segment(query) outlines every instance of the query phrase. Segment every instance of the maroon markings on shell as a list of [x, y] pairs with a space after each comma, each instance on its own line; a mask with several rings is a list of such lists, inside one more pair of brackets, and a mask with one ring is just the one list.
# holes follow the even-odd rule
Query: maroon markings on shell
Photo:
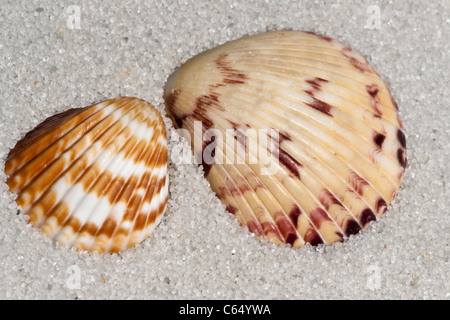
[[367, 62], [368, 61], [363, 62], [359, 61], [359, 60], [349, 54], [347, 54], [353, 50], [349, 47], [343, 47], [341, 51], [341, 52], [349, 61], [355, 68], [361, 72], [373, 73], [373, 70], [372, 70]]
[[253, 190], [249, 183], [245, 179], [241, 178], [238, 187], [239, 189], [242, 193], [243, 194], [248, 191], [253, 191]]
[[344, 51], [346, 51], [351, 52], [352, 50], [352, 48], [348, 46], [345, 46], [341, 49]]
[[222, 87], [226, 86], [225, 85], [224, 83], [216, 83], [218, 84], [214, 84], [210, 85], [210, 87], [212, 90]]
[[296, 205], [293, 205], [293, 206], [290, 212], [289, 211], [289, 216], [293, 223], [295, 227], [297, 227], [298, 221], [298, 217], [300, 216], [301, 212], [300, 208]]
[[285, 133], [279, 132], [279, 142], [280, 144], [285, 141], [292, 141], [292, 140], [289, 134], [286, 131]]
[[356, 68], [360, 71], [362, 72], [366, 72], [371, 73], [371, 69], [368, 67], [367, 63], [359, 61], [359, 60], [353, 57], [349, 57], [350, 63]]
[[406, 155], [404, 149], [401, 149], [401, 148], [397, 150], [397, 156], [399, 164], [404, 168], [405, 168], [407, 164], [407, 160]]
[[403, 148], [406, 148], [406, 139], [404, 134], [402, 130], [398, 129], [397, 134], [397, 136], [398, 140]]
[[380, 148], [376, 148], [375, 150], [374, 148], [370, 154], [370, 157], [373, 163], [377, 163], [377, 159], [380, 153], [382, 153], [382, 150]]
[[263, 183], [256, 175], [257, 174], [252, 173], [252, 176], [254, 176], [256, 184], [254, 189], [255, 193], [258, 189], [262, 188], [260, 189], [266, 189], [265, 185]]
[[319, 38], [328, 42], [331, 42], [333, 39], [330, 37], [323, 35], [318, 35]]
[[232, 196], [231, 192], [230, 191], [227, 187], [223, 186], [220, 186], [219, 189], [220, 190], [216, 193], [219, 198], [222, 199], [226, 197], [228, 197]]
[[366, 89], [369, 94], [372, 98], [375, 98], [377, 95], [379, 91], [379, 89], [378, 85], [374, 84], [370, 84], [372, 85], [366, 85]]
[[403, 126], [401, 119], [399, 114], [397, 112], [396, 117], [396, 118], [398, 122], [400, 128], [404, 127]]
[[202, 124], [203, 133], [209, 129], [211, 129], [214, 125], [213, 121], [208, 118], [206, 110], [200, 105], [198, 105], [194, 110], [192, 114], [191, 115], [194, 119], [201, 122]]
[[246, 136], [241, 130], [237, 129], [234, 132], [234, 136], [235, 140], [237, 140], [244, 148], [245, 150], [246, 146]]
[[256, 236], [260, 236], [264, 235], [264, 232], [260, 224], [256, 221], [249, 221], [248, 223], [247, 221], [247, 226], [250, 232], [255, 234]]
[[271, 234], [275, 235], [280, 241], [283, 241], [283, 238], [280, 232], [277, 227], [273, 222], [266, 221], [261, 224], [262, 229], [264, 230], [264, 234], [266, 235]]
[[302, 165], [289, 154], [281, 148], [279, 148], [278, 151], [278, 158], [281, 164], [286, 168], [296, 177], [300, 179], [300, 174], [299, 169]]
[[222, 53], [215, 61], [215, 62], [218, 68], [221, 72], [224, 77], [223, 82], [227, 84], [244, 84], [248, 78], [248, 76], [244, 73], [231, 67], [229, 62], [226, 59], [228, 55], [229, 54]]
[[312, 31], [303, 31], [306, 33], [319, 37], [319, 38], [328, 42], [331, 42], [333, 39], [330, 37], [324, 35], [320, 35]]
[[237, 186], [234, 182], [231, 182], [228, 187], [229, 192], [230, 192], [233, 197], [240, 196], [242, 196], [242, 194]]
[[391, 100], [392, 103], [397, 111], [399, 110], [398, 106], [395, 100], [392, 95], [391, 91], [387, 86], [387, 89], [389, 93]]
[[366, 226], [370, 221], [375, 221], [376, 219], [376, 217], [372, 211], [368, 208], [364, 209], [361, 215], [360, 221], [362, 226]]
[[391, 95], [391, 100], [394, 106], [397, 111], [399, 110], [398, 105], [393, 97]]
[[286, 241], [288, 243], [292, 245], [295, 241], [297, 238], [296, 230], [292, 224], [291, 220], [289, 220], [283, 212], [279, 212], [275, 213], [274, 219], [282, 235]]
[[232, 205], [228, 205], [227, 207], [226, 205], [226, 210], [230, 213], [234, 215], [238, 210], [238, 208], [236, 208], [236, 207]]
[[177, 128], [181, 128], [186, 117], [181, 118], [177, 116], [174, 114], [172, 114], [172, 118], [174, 121], [177, 127]]
[[315, 208], [311, 211], [310, 216], [311, 220], [317, 228], [321, 228], [320, 227], [322, 223], [327, 221], [331, 221], [331, 220], [327, 214], [323, 209], [316, 207], [318, 208]]
[[[207, 176], [211, 168], [213, 161], [205, 162], [205, 150], [207, 147], [210, 152], [211, 158], [215, 158], [215, 146], [216, 146], [214, 134], [208, 130], [213, 128], [214, 124], [212, 120], [209, 119], [206, 108], [209, 106], [209, 98], [206, 98], [206, 96], [202, 96], [196, 99], [196, 107], [191, 115], [194, 119], [202, 123], [202, 151], [201, 158], [205, 173], [205, 176]], [[204, 136], [206, 132], [207, 136]]]
[[177, 128], [181, 128], [183, 124], [183, 122], [187, 116], [179, 117], [174, 111], [176, 101], [181, 91], [182, 90], [174, 90], [173, 92], [168, 95], [165, 99], [165, 103], [170, 113], [170, 115], [173, 120], [174, 121]]
[[226, 120], [230, 123], [230, 124], [234, 130], [237, 130], [239, 126], [239, 124], [229, 119]]
[[383, 143], [386, 137], [386, 136], [380, 133], [376, 132], [374, 132], [373, 140], [375, 144], [376, 144], [378, 148], [382, 148]]
[[215, 105], [216, 106], [220, 106], [219, 103], [219, 94], [211, 91], [209, 94], [205, 95], [203, 95], [197, 98], [196, 103], [197, 106], [207, 107]]
[[319, 200], [322, 204], [328, 210], [329, 208], [332, 204], [336, 204], [342, 206], [341, 202], [328, 190], [326, 189], [322, 189], [319, 195]]
[[209, 161], [207, 162], [206, 163], [204, 155], [204, 151], [206, 148], [210, 148], [211, 152], [211, 158], [214, 158], [215, 156], [215, 151], [216, 143], [213, 141], [210, 142], [205, 144], [205, 147], [203, 148], [202, 155], [202, 162], [205, 178], [209, 173], [210, 171], [212, 166], [214, 163]]
[[370, 96], [371, 98], [371, 105], [374, 110], [375, 116], [379, 118], [382, 116], [382, 113], [379, 107], [380, 100], [378, 96], [379, 88], [379, 86], [375, 84], [370, 84], [372, 85], [366, 85], [366, 90]]
[[201, 157], [205, 178], [209, 173], [211, 168], [215, 161], [215, 149], [217, 144], [216, 137], [213, 132], [206, 130], [210, 129], [209, 125], [212, 126], [212, 122], [202, 122], [202, 127], [204, 134], [203, 133], [202, 152]]
[[314, 89], [319, 90], [320, 90], [321, 87], [319, 83], [314, 80], [306, 80], [304, 81], [311, 85]]
[[333, 116], [332, 115], [330, 112], [332, 106], [327, 103], [320, 100], [314, 97], [312, 93], [311, 96], [313, 100], [313, 102], [309, 103], [305, 103], [309, 106], [329, 116]]
[[[327, 82], [329, 81], [322, 78], [316, 77], [313, 79], [309, 79], [305, 80], [305, 82], [311, 85], [313, 89], [317, 90], [321, 90], [321, 82]], [[311, 94], [310, 90], [309, 93], [310, 94]]]
[[385, 200], [381, 198], [379, 198], [376, 204], [376, 208], [375, 208], [378, 214], [384, 214], [386, 212], [387, 208], [387, 204]]
[[354, 172], [353, 171], [350, 175], [350, 181], [349, 181], [353, 189], [360, 195], [362, 195], [364, 187], [369, 185], [367, 181]]
[[296, 241], [298, 237], [297, 236], [295, 233], [290, 233], [287, 237], [285, 241], [287, 243], [291, 245], [293, 245], [295, 241]]
[[173, 112], [173, 110], [175, 106], [176, 101], [181, 91], [182, 90], [174, 90], [173, 92], [168, 95], [165, 99], [165, 103], [169, 111]]
[[346, 236], [348, 236], [356, 234], [362, 229], [360, 225], [354, 220], [349, 220], [347, 223], [346, 229], [345, 230]]
[[305, 241], [310, 243], [312, 246], [316, 246], [320, 244], [323, 244], [323, 240], [322, 239], [318, 233], [314, 228], [309, 228], [305, 234]]
[[[220, 94], [213, 90], [226, 84], [245, 83], [246, 75], [230, 67], [229, 63], [226, 60], [227, 54], [222, 54], [215, 61], [219, 69], [224, 76], [223, 83], [221, 83], [210, 85], [209, 93], [200, 96], [196, 99], [194, 112], [191, 115], [194, 119], [202, 122], [202, 127], [203, 133], [214, 126], [214, 124], [207, 115], [207, 110], [211, 108], [215, 108], [221, 111], [225, 110], [223, 106], [221, 105], [219, 100]], [[205, 148], [211, 148], [211, 157], [215, 158], [215, 146], [214, 140], [207, 142], [203, 141], [202, 154], [202, 163], [204, 168], [205, 176], [209, 174], [212, 164], [205, 162], [204, 153]], [[173, 106], [180, 91], [176, 91], [171, 95], [169, 95], [168, 99], [169, 111]], [[183, 120], [175, 117], [174, 119], [177, 124], [181, 127]], [[212, 147], [209, 146], [214, 143]]]
[[308, 90], [304, 90], [305, 93], [309, 95], [312, 99], [313, 101], [309, 103], [305, 103], [309, 106], [317, 110], [330, 116], [332, 116], [330, 112], [332, 106], [327, 103], [320, 100], [315, 97], [315, 92], [321, 90], [321, 83], [323, 82], [327, 82], [329, 81], [318, 77], [313, 78], [315, 79], [309, 79], [304, 81], [310, 85], [311, 85], [312, 89]]
[[214, 108], [218, 110], [223, 111], [225, 110], [221, 104], [219, 102], [219, 98], [220, 94], [216, 93], [217, 92], [210, 91], [210, 93], [201, 96], [196, 99], [194, 112], [200, 113], [204, 116], [206, 115], [206, 111], [209, 109]]

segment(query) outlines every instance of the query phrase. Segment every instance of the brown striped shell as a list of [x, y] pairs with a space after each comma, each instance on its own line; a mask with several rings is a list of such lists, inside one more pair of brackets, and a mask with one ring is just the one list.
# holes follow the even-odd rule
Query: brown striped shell
[[50, 237], [64, 245], [83, 250], [114, 253], [135, 245], [148, 237], [160, 221], [164, 212], [168, 197], [167, 143], [164, 123], [156, 108], [144, 100], [128, 97], [119, 97], [88, 107], [68, 110], [47, 119], [24, 137], [9, 154], [5, 167], [5, 173], [9, 176], [7, 182], [11, 191], [17, 194], [17, 203], [24, 213], [30, 217], [29, 222], [40, 229]]
[[[227, 43], [193, 57], [169, 77], [165, 89], [166, 107], [176, 126], [186, 130], [191, 137], [193, 152], [203, 165], [206, 178], [229, 212], [258, 236], [265, 236], [278, 243], [288, 243], [298, 248], [305, 244], [333, 243], [358, 232], [371, 221], [382, 215], [395, 196], [400, 185], [406, 164], [405, 139], [397, 108], [388, 88], [377, 73], [361, 55], [328, 37], [300, 31], [277, 31], [250, 36]], [[266, 160], [263, 152], [267, 152], [270, 162]], [[271, 140], [264, 142], [264, 135]]]

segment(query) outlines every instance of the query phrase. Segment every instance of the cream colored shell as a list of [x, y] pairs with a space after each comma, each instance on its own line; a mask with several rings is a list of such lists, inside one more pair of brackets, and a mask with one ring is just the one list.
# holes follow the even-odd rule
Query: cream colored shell
[[[166, 107], [176, 126], [187, 130], [191, 137], [193, 152], [202, 161], [206, 176], [216, 194], [240, 223], [258, 236], [265, 236], [278, 243], [288, 243], [297, 248], [305, 244], [333, 243], [358, 232], [371, 221], [382, 215], [395, 196], [400, 185], [406, 164], [405, 139], [397, 108], [388, 88], [377, 73], [361, 55], [328, 37], [300, 31], [276, 31], [250, 36], [230, 42], [195, 56], [184, 64], [169, 77], [165, 89]], [[260, 153], [249, 147], [255, 136], [250, 135], [252, 130], [277, 133], [269, 137], [279, 136], [270, 144], [258, 141], [259, 147], [268, 151], [272, 161], [267, 164]], [[238, 163], [236, 155], [240, 150], [245, 156], [245, 163]], [[201, 144], [194, 144], [195, 136], [206, 134]], [[278, 169], [269, 174], [265, 170], [273, 165]], [[205, 161], [205, 151], [214, 161]], [[221, 134], [210, 134], [212, 128]], [[233, 139], [226, 139], [228, 131]]]
[[30, 217], [30, 223], [39, 228], [50, 237], [64, 245], [83, 250], [102, 252], [117, 252], [132, 246], [147, 238], [160, 221], [164, 212], [168, 197], [167, 147], [165, 125], [157, 110], [149, 103], [140, 99], [127, 97], [119, 97], [86, 108], [72, 109], [49, 118], [24, 137], [9, 154], [5, 167], [6, 173], [9, 177], [7, 181], [11, 191], [17, 194], [17, 203], [23, 213]]

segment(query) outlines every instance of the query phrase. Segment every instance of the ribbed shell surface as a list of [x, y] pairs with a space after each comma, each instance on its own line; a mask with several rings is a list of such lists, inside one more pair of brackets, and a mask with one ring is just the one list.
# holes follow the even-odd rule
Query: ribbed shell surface
[[[297, 248], [305, 244], [333, 243], [358, 232], [371, 221], [382, 215], [395, 196], [400, 185], [406, 164], [405, 139], [396, 104], [388, 88], [377, 73], [360, 54], [328, 37], [300, 31], [276, 31], [250, 36], [230, 42], [199, 54], [185, 63], [169, 77], [165, 89], [166, 107], [176, 127], [187, 130], [191, 138], [194, 155], [202, 161], [206, 177], [216, 194], [240, 223], [258, 236], [265, 236], [277, 243], [288, 243]], [[277, 136], [270, 144], [258, 140], [259, 148], [265, 150], [273, 161], [264, 162], [259, 149], [249, 147], [259, 137], [251, 134], [253, 128], [257, 134], [263, 131], [270, 137]], [[194, 144], [196, 134], [203, 138], [202, 144]], [[238, 162], [239, 150], [245, 157], [245, 161]], [[204, 154], [211, 154], [213, 161], [205, 161]], [[275, 166], [270, 174], [262, 170]], [[218, 134], [205, 134], [210, 128]]]
[[9, 176], [7, 182], [11, 191], [17, 194], [17, 203], [23, 213], [30, 217], [29, 222], [40, 229], [50, 237], [64, 245], [83, 250], [114, 253], [135, 245], [148, 237], [160, 221], [165, 210], [168, 197], [167, 145], [165, 127], [164, 123], [156, 108], [144, 100], [128, 97], [119, 97], [85, 108], [71, 109], [47, 119], [24, 137], [9, 154], [5, 167], [5, 173]]

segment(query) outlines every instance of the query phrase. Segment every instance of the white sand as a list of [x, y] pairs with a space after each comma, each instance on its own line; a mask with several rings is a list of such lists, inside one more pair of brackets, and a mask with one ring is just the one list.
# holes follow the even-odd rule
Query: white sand
[[[284, 28], [315, 31], [347, 44], [366, 56], [390, 87], [399, 106], [407, 139], [408, 166], [397, 197], [383, 218], [373, 223], [360, 234], [333, 246], [315, 248], [308, 246], [295, 250], [256, 240], [234, 221], [211, 192], [200, 167], [170, 164], [171, 194], [168, 212], [152, 236], [136, 247], [116, 255], [79, 254], [57, 245], [26, 223], [22, 215], [18, 215], [13, 195], [9, 192], [3, 170], [0, 175], [0, 299], [178, 299], [182, 298], [223, 299], [449, 299], [450, 167], [450, 1], [203, 1], [131, 1], [65, 1], [64, 5], [51, 1], [26, 1], [8, 0], [0, 4], [0, 166], [2, 170], [7, 153], [25, 133], [49, 116], [72, 107], [80, 107], [121, 95], [134, 96], [148, 100], [163, 111], [162, 88], [169, 74], [184, 61], [203, 50], [244, 35]], [[371, 29], [364, 26], [378, 26], [367, 11], [371, 4], [378, 4], [381, 14], [380, 29]], [[174, 156], [185, 144], [170, 133], [170, 148]], [[78, 5], [80, 10], [80, 30], [71, 16], [70, 5]]]

